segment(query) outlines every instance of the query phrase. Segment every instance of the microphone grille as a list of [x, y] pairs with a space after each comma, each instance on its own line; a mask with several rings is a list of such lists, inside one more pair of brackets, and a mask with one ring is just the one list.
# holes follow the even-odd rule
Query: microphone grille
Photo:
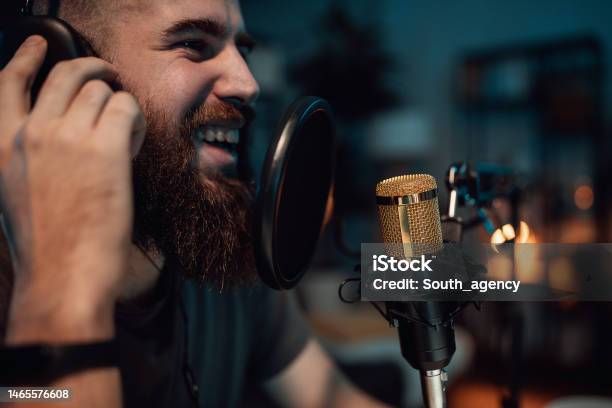
[[376, 196], [387, 197], [402, 196], [423, 193], [437, 188], [436, 180], [433, 176], [425, 174], [414, 174], [410, 175], [404, 175], [391, 178], [379, 182], [376, 187]]
[[[377, 183], [376, 191], [379, 219], [383, 241], [389, 244], [409, 244], [414, 245], [410, 250], [412, 256], [436, 251], [442, 246], [442, 236], [439, 209], [437, 195], [437, 185], [434, 177], [424, 174], [397, 176]], [[404, 197], [406, 201], [400, 204], [394, 200]]]

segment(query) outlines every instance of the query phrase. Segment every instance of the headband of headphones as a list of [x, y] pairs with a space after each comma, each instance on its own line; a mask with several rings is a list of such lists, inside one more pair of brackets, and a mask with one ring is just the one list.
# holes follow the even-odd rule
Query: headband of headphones
[[[20, 14], [24, 16], [33, 16], [33, 6], [34, 0], [25, 0], [22, 7], [20, 9]], [[50, 0], [49, 3], [49, 8], [47, 14], [49, 16], [56, 16], [59, 9], [60, 4], [60, 0]]]
[[[87, 55], [92, 56], [99, 57], [99, 54], [95, 50], [90, 41], [83, 35], [75, 29], [69, 24], [63, 21], [64, 25], [68, 27], [73, 34], [76, 40]], [[49, 0], [49, 8], [47, 11], [47, 17], [57, 18], [58, 13], [60, 4], [60, 0]], [[21, 16], [28, 17], [33, 16], [33, 0], [25, 0], [24, 4], [20, 10]]]

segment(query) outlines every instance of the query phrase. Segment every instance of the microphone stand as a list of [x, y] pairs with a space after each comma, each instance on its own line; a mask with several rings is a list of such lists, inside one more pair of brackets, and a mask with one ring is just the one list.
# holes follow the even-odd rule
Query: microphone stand
[[448, 378], [444, 369], [450, 361], [456, 349], [453, 322], [453, 317], [463, 307], [455, 306], [455, 311], [449, 311], [450, 302], [387, 302], [387, 315], [392, 323], [398, 330], [400, 345], [402, 354], [412, 367], [420, 371], [423, 400], [426, 407], [431, 408], [443, 408], [447, 407], [446, 396], [446, 385]]

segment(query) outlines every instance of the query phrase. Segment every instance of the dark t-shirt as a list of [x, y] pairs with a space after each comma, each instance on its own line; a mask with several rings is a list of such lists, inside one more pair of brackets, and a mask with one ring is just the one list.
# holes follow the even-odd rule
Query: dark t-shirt
[[[277, 292], [262, 286], [236, 289], [220, 293], [208, 288], [201, 288], [191, 282], [178, 282], [176, 271], [164, 270], [158, 286], [157, 300], [142, 309], [119, 305], [116, 312], [117, 333], [120, 345], [120, 365], [125, 407], [230, 407], [244, 404], [243, 397], [248, 389], [252, 389], [279, 372], [295, 359], [306, 343], [309, 335], [307, 327], [292, 297], [286, 292]], [[194, 400], [191, 384], [198, 386], [199, 404]]]

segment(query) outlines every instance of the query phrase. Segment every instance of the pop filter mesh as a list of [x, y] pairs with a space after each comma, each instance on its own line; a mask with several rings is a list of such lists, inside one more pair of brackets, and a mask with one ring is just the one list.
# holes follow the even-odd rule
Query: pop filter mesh
[[313, 113], [293, 137], [294, 144], [288, 152], [280, 196], [276, 226], [275, 243], [278, 268], [284, 280], [291, 281], [299, 278], [308, 264], [314, 252], [321, 230], [327, 201], [332, 181], [333, 157], [333, 147], [332, 126], [327, 113], [322, 110]]

